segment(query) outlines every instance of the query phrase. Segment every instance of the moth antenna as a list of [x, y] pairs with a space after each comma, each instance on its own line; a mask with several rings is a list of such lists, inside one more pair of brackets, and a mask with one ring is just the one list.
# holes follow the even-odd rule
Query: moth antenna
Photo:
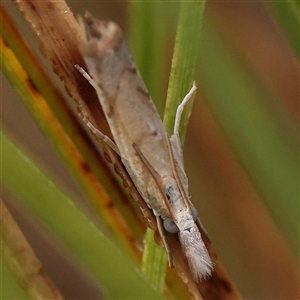
[[86, 124], [87, 126], [91, 131], [98, 139], [106, 144], [115, 152], [121, 157], [121, 154], [117, 146], [109, 137], [104, 134], [98, 129], [93, 125], [93, 123], [84, 116], [83, 115], [83, 120]]
[[96, 85], [94, 81], [91, 76], [90, 76], [86, 70], [77, 64], [74, 65], [75, 67], [81, 74], [94, 88], [96, 91]]
[[180, 179], [178, 173], [176, 166], [173, 152], [171, 143], [168, 137], [167, 139], [167, 146], [170, 159], [172, 172], [181, 195], [184, 201], [190, 212], [191, 213], [190, 203], [185, 191], [183, 187]]
[[[91, 131], [98, 139], [106, 144], [113, 150], [121, 157], [120, 151], [119, 150], [117, 146], [109, 137], [104, 134], [92, 123], [88, 117], [88, 113], [81, 102], [78, 106], [79, 114], [82, 119], [86, 124], [86, 125]], [[95, 88], [95, 84], [93, 80], [90, 76], [82, 67], [77, 64], [76, 63], [75, 67], [90, 84]]]
[[148, 161], [146, 158], [135, 143], [133, 143], [132, 146], [141, 160], [144, 164], [147, 169], [152, 176], [162, 196], [166, 206], [171, 218], [174, 218], [170, 205], [167, 198], [165, 194], [162, 186], [160, 183], [160, 181], [161, 177]]

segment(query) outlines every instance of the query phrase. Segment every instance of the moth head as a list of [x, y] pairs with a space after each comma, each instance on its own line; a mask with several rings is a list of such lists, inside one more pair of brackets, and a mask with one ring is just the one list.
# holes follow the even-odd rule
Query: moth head
[[80, 47], [83, 55], [89, 57], [94, 57], [98, 52], [98, 57], [100, 57], [111, 51], [119, 48], [123, 41], [123, 35], [122, 31], [117, 24], [111, 21], [101, 21], [94, 18], [90, 13], [86, 12], [84, 18], [80, 17], [78, 19], [82, 34], [82, 38], [83, 42]]

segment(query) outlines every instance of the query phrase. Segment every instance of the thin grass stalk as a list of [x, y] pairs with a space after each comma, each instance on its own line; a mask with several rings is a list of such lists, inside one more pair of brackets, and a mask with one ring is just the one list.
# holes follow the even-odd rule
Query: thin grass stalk
[[35, 254], [22, 232], [2, 200], [0, 198], [0, 221], [1, 243], [1, 255], [6, 264], [17, 280], [19, 284], [27, 293], [32, 299], [55, 299], [60, 300], [64, 299], [63, 297], [50, 278], [46, 274], [43, 269], [41, 262]]

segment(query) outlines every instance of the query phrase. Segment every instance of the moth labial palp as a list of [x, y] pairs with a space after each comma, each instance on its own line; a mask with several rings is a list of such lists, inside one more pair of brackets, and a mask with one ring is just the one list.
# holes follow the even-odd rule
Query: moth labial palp
[[[193, 276], [196, 281], [202, 280], [211, 274], [213, 266], [207, 250], [202, 240], [201, 235], [195, 221], [195, 214], [188, 196], [188, 181], [184, 170], [182, 152], [178, 131], [183, 106], [190, 99], [196, 88], [195, 84], [178, 109], [174, 133], [170, 139], [149, 95], [146, 87], [133, 61], [119, 27], [113, 22], [96, 20], [90, 15], [86, 15], [85, 20], [79, 19], [82, 32], [82, 40], [81, 50], [90, 76], [113, 136], [116, 148], [127, 171], [145, 202], [152, 209], [157, 220], [159, 231], [169, 256], [169, 261], [172, 266], [172, 254], [168, 246], [164, 231], [177, 232], [183, 252], [187, 258]], [[88, 123], [89, 127], [94, 130], [93, 125]]]

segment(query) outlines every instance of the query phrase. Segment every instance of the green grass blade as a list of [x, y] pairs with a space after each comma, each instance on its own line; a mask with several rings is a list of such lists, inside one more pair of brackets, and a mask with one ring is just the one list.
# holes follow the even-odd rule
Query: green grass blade
[[[181, 101], [191, 88], [194, 77], [197, 56], [198, 56], [200, 36], [204, 10], [205, 6], [205, 1], [181, 1], [180, 13], [177, 30], [174, 51], [172, 61], [172, 65], [168, 89], [166, 106], [164, 118], [164, 123], [169, 134], [172, 134], [175, 120], [176, 110]], [[183, 114], [181, 122], [180, 135], [182, 143], [183, 144], [189, 116], [192, 103], [190, 102], [187, 106]]]
[[166, 271], [166, 267], [167, 255], [164, 249], [156, 244], [154, 240], [154, 233], [151, 229], [147, 229], [146, 234], [144, 251], [143, 255], [142, 270], [149, 280], [158, 290], [163, 291], [164, 286], [164, 282]]

